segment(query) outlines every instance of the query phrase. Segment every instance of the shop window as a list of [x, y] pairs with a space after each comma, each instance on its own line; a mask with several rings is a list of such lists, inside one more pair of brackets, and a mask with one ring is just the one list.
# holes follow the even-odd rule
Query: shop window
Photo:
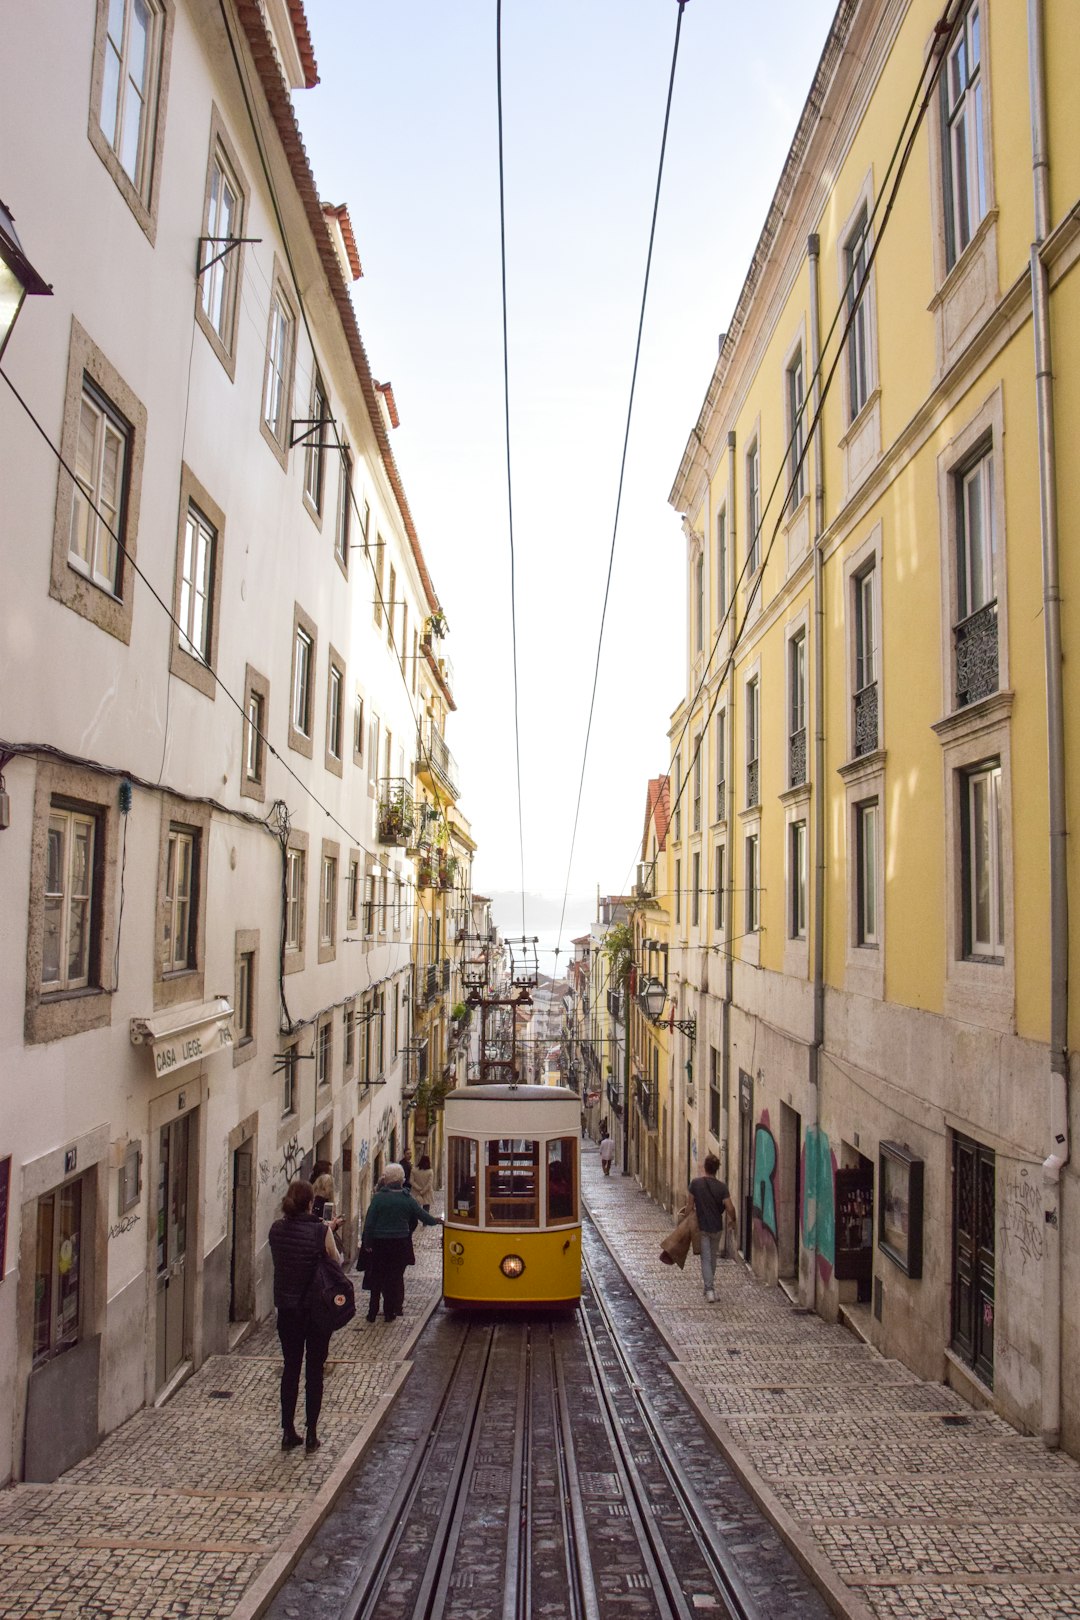
[[38, 1199], [33, 1330], [33, 1359], [36, 1366], [72, 1347], [79, 1341], [82, 1307], [81, 1267], [82, 1233], [82, 1182], [74, 1181]]

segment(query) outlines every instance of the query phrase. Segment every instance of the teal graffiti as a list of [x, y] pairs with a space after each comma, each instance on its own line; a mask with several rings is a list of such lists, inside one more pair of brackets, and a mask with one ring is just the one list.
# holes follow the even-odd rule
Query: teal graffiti
[[819, 1269], [827, 1281], [835, 1262], [834, 1166], [828, 1136], [818, 1127], [809, 1127], [805, 1133], [803, 1157], [803, 1206], [802, 1211], [803, 1241], [808, 1248], [817, 1251]]
[[777, 1153], [775, 1140], [767, 1125], [760, 1124], [756, 1127], [753, 1191], [753, 1206], [755, 1215], [775, 1239], [777, 1235], [777, 1223], [775, 1189], [775, 1176], [777, 1161]]

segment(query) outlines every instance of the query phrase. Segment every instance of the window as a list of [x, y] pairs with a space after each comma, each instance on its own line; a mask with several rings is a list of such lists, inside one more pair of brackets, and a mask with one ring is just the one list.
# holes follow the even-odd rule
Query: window
[[33, 1361], [36, 1366], [75, 1346], [79, 1339], [82, 1312], [81, 1257], [92, 1249], [91, 1234], [83, 1232], [82, 1181], [77, 1179], [37, 1199], [34, 1296]]
[[747, 586], [751, 583], [760, 563], [761, 488], [760, 469], [760, 442], [755, 438], [748, 451], [746, 458], [747, 508], [746, 520], [747, 526], [746, 542], [747, 552]]
[[380, 721], [377, 714], [372, 713], [369, 718], [368, 727], [368, 780], [369, 792], [373, 794], [377, 793], [378, 783], [380, 730]]
[[285, 900], [285, 952], [300, 952], [303, 946], [303, 917], [305, 862], [305, 850], [298, 848], [289, 848], [286, 853]]
[[[325, 466], [325, 441], [329, 424], [326, 387], [317, 367], [313, 367], [309, 420], [304, 426], [305, 445], [304, 468], [304, 494], [312, 510], [318, 515], [322, 512]], [[335, 552], [341, 554], [341, 536], [340, 527], [335, 543]]]
[[289, 722], [289, 746], [309, 758], [313, 758], [314, 705], [314, 689], [317, 647], [317, 632], [313, 621], [296, 605], [294, 609], [292, 676]]
[[714, 1047], [710, 1047], [709, 1088], [709, 1131], [715, 1139], [720, 1140], [722, 1115], [721, 1102], [721, 1062], [720, 1055]]
[[368, 546], [370, 519], [370, 502], [365, 498], [360, 509], [360, 522], [363, 548], [366, 554], [368, 551]]
[[682, 893], [681, 888], [682, 866], [681, 859], [677, 859], [675, 863], [675, 919], [677, 925], [682, 922]]
[[52, 807], [47, 832], [41, 984], [43, 992], [70, 991], [88, 987], [96, 973], [94, 943], [97, 921], [94, 912], [94, 881], [97, 827], [95, 815], [82, 809]]
[[674, 778], [672, 800], [672, 816], [674, 839], [677, 843], [681, 839], [682, 797], [682, 790], [683, 784], [681, 755], [677, 754], [673, 762], [674, 772]]
[[244, 248], [243, 241], [247, 197], [237, 161], [216, 106], [212, 113], [211, 144], [206, 186], [196, 310], [197, 320], [231, 378], [235, 376], [235, 347]]
[[348, 872], [347, 901], [347, 925], [349, 929], [354, 929], [358, 926], [360, 901], [360, 862], [358, 854], [350, 857]]
[[944, 187], [947, 262], [950, 269], [963, 252], [987, 209], [987, 171], [983, 97], [981, 4], [970, 4], [949, 55], [941, 80]]
[[364, 701], [363, 695], [358, 688], [355, 697], [353, 733], [353, 764], [362, 768], [364, 760], [365, 728]]
[[965, 773], [963, 780], [964, 823], [963, 830], [964, 914], [964, 955], [970, 959], [1002, 960], [1005, 952], [1005, 900], [1002, 843], [1002, 776], [1000, 763], [995, 761]]
[[722, 625], [728, 606], [728, 541], [726, 507], [722, 507], [717, 515], [716, 526], [717, 606], [718, 622]]
[[252, 1041], [254, 1033], [254, 951], [240, 952], [237, 965], [236, 986], [235, 1024], [238, 1044], [245, 1045]]
[[355, 1033], [356, 1029], [356, 1009], [354, 1001], [349, 1001], [343, 1011], [343, 1067], [344, 1079], [352, 1078], [355, 1061], [356, 1047]]
[[755, 832], [745, 838], [745, 929], [748, 934], [756, 933], [760, 926], [760, 882], [759, 859], [759, 835]]
[[803, 352], [800, 346], [786, 373], [786, 397], [789, 446], [789, 489], [788, 510], [792, 513], [807, 495], [807, 480], [804, 453], [806, 440], [805, 399], [805, 382]]
[[265, 798], [267, 746], [267, 731], [269, 720], [269, 681], [248, 664], [245, 669], [245, 696], [242, 747], [241, 795], [261, 801]]
[[282, 1081], [282, 1119], [288, 1118], [298, 1111], [298, 1076], [296, 1047], [294, 1042], [282, 1053], [279, 1062], [279, 1070]]
[[701, 883], [700, 854], [696, 851], [692, 857], [691, 874], [691, 924], [696, 927], [700, 921], [700, 893]]
[[727, 817], [726, 765], [727, 743], [726, 710], [722, 709], [717, 715], [715, 733], [716, 759], [716, 802], [715, 817], [717, 821], [724, 821]]
[[122, 571], [117, 537], [124, 533], [124, 503], [130, 456], [131, 426], [90, 380], [84, 376], [75, 461], [76, 478], [70, 524], [69, 559], [71, 566], [91, 579], [96, 586], [118, 596]]
[[384, 1015], [385, 1007], [384, 992], [380, 991], [373, 998], [373, 1047], [372, 1058], [376, 1077], [383, 1076], [385, 1065], [384, 1045], [385, 1039]]
[[807, 934], [808, 870], [807, 821], [799, 820], [789, 824], [789, 891], [790, 895], [789, 938], [799, 940], [805, 939]]
[[375, 546], [375, 561], [374, 565], [375, 579], [375, 586], [373, 602], [374, 622], [377, 627], [382, 626], [383, 600], [383, 561], [385, 550], [385, 544], [382, 539], [381, 535], [377, 535]]
[[870, 307], [865, 291], [868, 276], [869, 242], [869, 222], [868, 207], [864, 204], [860, 209], [844, 247], [845, 298], [849, 324], [846, 341], [849, 421], [853, 422], [868, 401], [871, 389], [870, 376]]
[[181, 648], [193, 656], [209, 662], [212, 602], [211, 595], [216, 530], [194, 505], [189, 505], [186, 518], [181, 570], [179, 623]]
[[704, 556], [699, 554], [696, 559], [694, 567], [694, 647], [697, 654], [702, 653], [704, 642]]
[[806, 692], [806, 632], [802, 630], [790, 638], [788, 645], [789, 737], [789, 787], [799, 786], [807, 781]]
[[322, 882], [320, 900], [320, 944], [325, 945], [332, 945], [335, 938], [337, 862], [333, 856], [324, 856], [322, 864]]
[[760, 802], [760, 763], [759, 756], [760, 734], [760, 694], [759, 679], [755, 677], [746, 683], [746, 806], [750, 807]]
[[854, 755], [859, 756], [876, 750], [879, 740], [877, 678], [876, 585], [876, 569], [872, 564], [853, 577], [854, 649]]
[[316, 1076], [317, 1086], [321, 1088], [330, 1084], [332, 1069], [332, 1024], [330, 1018], [326, 1015], [318, 1025], [316, 1040]]
[[547, 1173], [547, 1219], [549, 1224], [556, 1224], [577, 1219], [577, 1208], [575, 1180], [577, 1141], [572, 1136], [547, 1141], [546, 1147]]
[[165, 99], [173, 12], [158, 0], [98, 0], [89, 133], [92, 144], [109, 170], [144, 231], [154, 241], [158, 189], [156, 182], [163, 141], [163, 130], [159, 110]]
[[387, 643], [392, 646], [394, 641], [394, 629], [396, 614], [396, 569], [392, 563], [389, 570], [389, 587], [387, 613]]
[[262, 695], [258, 691], [250, 690], [247, 697], [246, 722], [245, 770], [249, 782], [261, 782], [263, 753], [264, 704]]
[[279, 266], [275, 265], [275, 274], [269, 312], [261, 421], [263, 434], [284, 469], [287, 465], [288, 434], [291, 411], [292, 376], [295, 347], [296, 321], [291, 303], [284, 290], [284, 280]]
[[696, 732], [693, 739], [692, 794], [693, 829], [696, 833], [701, 830], [702, 808], [702, 733]]
[[878, 804], [876, 800], [855, 804], [856, 862], [856, 944], [862, 947], [876, 948], [879, 943], [878, 892], [878, 843], [879, 837]]
[[344, 739], [344, 705], [345, 675], [344, 668], [333, 648], [331, 648], [329, 658], [326, 728], [326, 766], [338, 775], [342, 774]]
[[365, 885], [363, 915], [363, 931], [365, 938], [371, 939], [374, 934], [374, 911], [375, 879], [373, 870], [368, 870], [365, 879]]
[[351, 487], [352, 471], [352, 459], [349, 451], [343, 448], [341, 452], [335, 534], [335, 555], [344, 572], [348, 572], [350, 529], [352, 497]]
[[993, 475], [992, 453], [987, 449], [975, 462], [954, 475], [958, 620], [954, 627], [956, 694], [957, 708], [997, 692], [999, 685], [998, 630]]
[[486, 1224], [494, 1226], [534, 1226], [538, 1219], [539, 1143], [534, 1140], [500, 1139], [486, 1143], [485, 1212]]
[[199, 839], [196, 831], [176, 825], [170, 827], [167, 848], [165, 883], [163, 971], [167, 974], [190, 971], [196, 966], [196, 921], [198, 898], [198, 871]]
[[478, 1142], [471, 1138], [451, 1136], [448, 1142], [448, 1209], [455, 1221], [476, 1224], [478, 1220]]
[[717, 843], [714, 854], [713, 892], [714, 896], [714, 927], [719, 932], [724, 932], [725, 901], [724, 887], [725, 883], [725, 872], [724, 868], [725, 846]]

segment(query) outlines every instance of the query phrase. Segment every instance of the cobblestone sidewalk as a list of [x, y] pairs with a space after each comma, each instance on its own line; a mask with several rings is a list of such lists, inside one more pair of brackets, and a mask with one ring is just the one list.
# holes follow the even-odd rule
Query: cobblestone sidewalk
[[602, 1175], [597, 1152], [585, 1146], [582, 1177], [586, 1203], [608, 1246], [674, 1352], [676, 1373], [745, 1483], [796, 1551], [832, 1588], [832, 1596], [848, 1613], [891, 1620], [1040, 1620], [1044, 1617], [1080, 1617], [1080, 1466], [1017, 1432], [994, 1415], [974, 1411], [946, 1386], [922, 1381], [848, 1332], [794, 1307], [782, 1291], [757, 1282], [740, 1259], [717, 1267], [716, 1304], [704, 1302], [698, 1261], [689, 1256], [684, 1272], [660, 1262], [659, 1243], [673, 1221], [628, 1178]]
[[407, 1273], [404, 1315], [392, 1324], [365, 1322], [366, 1298], [358, 1289], [358, 1317], [333, 1337], [327, 1368], [318, 1453], [280, 1451], [278, 1391], [280, 1356], [272, 1317], [232, 1354], [210, 1358], [163, 1408], [142, 1410], [108, 1437], [95, 1452], [52, 1485], [17, 1485], [0, 1493], [0, 1620], [207, 1620], [256, 1614], [262, 1593], [322, 1518], [408, 1370], [407, 1351], [441, 1295], [441, 1230], [419, 1228], [414, 1238], [418, 1264]]

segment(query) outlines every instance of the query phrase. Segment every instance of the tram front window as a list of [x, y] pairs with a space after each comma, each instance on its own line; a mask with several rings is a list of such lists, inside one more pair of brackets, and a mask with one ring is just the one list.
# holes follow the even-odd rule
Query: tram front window
[[575, 1138], [567, 1137], [548, 1141], [547, 1146], [547, 1208], [548, 1220], [553, 1223], [576, 1219], [576, 1201], [575, 1170], [577, 1142]]
[[539, 1142], [517, 1139], [501, 1139], [488, 1142], [486, 1177], [486, 1219], [489, 1224], [500, 1226], [535, 1226], [538, 1220]]
[[456, 1221], [474, 1223], [478, 1220], [477, 1200], [478, 1144], [475, 1139], [451, 1136], [448, 1145], [449, 1173], [448, 1177], [451, 1205], [451, 1218]]

